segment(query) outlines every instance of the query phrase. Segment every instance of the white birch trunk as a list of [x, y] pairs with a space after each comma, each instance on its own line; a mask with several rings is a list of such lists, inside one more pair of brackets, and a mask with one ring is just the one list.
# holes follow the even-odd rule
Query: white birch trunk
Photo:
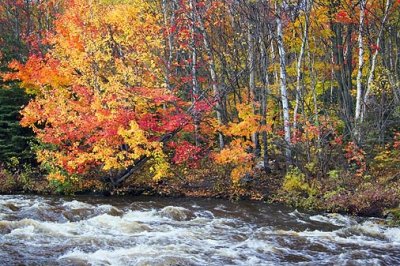
[[269, 165], [268, 156], [268, 137], [266, 129], [267, 121], [267, 113], [268, 97], [269, 83], [268, 68], [269, 62], [267, 53], [265, 45], [262, 41], [262, 37], [260, 36], [259, 40], [261, 56], [262, 64], [262, 68], [264, 88], [262, 89], [261, 96], [261, 118], [262, 116], [261, 122], [261, 126], [263, 126], [262, 135], [262, 142], [263, 150], [262, 155], [263, 161], [263, 165], [266, 172], [270, 172], [271, 170]]
[[363, 95], [362, 76], [362, 72], [364, 65], [364, 53], [363, 34], [365, 15], [366, 0], [360, 0], [360, 12], [359, 25], [358, 46], [359, 50], [358, 59], [357, 84], [356, 86], [357, 88], [356, 104], [355, 115], [355, 136], [358, 141], [360, 140], [359, 127], [360, 126], [361, 108]]
[[276, 15], [277, 33], [277, 43], [279, 56], [280, 66], [280, 83], [281, 97], [283, 113], [283, 117], [285, 138], [286, 145], [285, 152], [286, 158], [288, 163], [291, 163], [291, 133], [290, 124], [289, 109], [287, 91], [286, 65], [286, 55], [284, 47], [283, 38], [281, 15], [280, 9], [281, 7], [276, 3], [277, 17]]

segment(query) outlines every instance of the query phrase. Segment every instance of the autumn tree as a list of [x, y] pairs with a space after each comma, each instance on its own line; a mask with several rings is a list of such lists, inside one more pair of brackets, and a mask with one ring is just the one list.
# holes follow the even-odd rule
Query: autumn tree
[[[69, 175], [77, 173], [83, 174], [97, 169], [105, 172], [122, 170], [143, 161], [152, 160], [156, 162], [153, 167], [155, 179], [165, 175], [168, 167], [163, 150], [163, 144], [167, 138], [165, 134], [176, 134], [176, 129], [182, 129], [187, 123], [188, 116], [182, 111], [186, 106], [163, 86], [162, 71], [160, 64], [160, 56], [162, 39], [159, 13], [155, 13], [153, 4], [140, 0], [114, 4], [97, 1], [90, 2], [81, 0], [69, 1], [64, 13], [56, 21], [56, 33], [45, 40], [53, 46], [46, 55], [32, 55], [24, 65], [16, 62], [10, 64], [17, 72], [6, 77], [19, 79], [23, 87], [35, 94], [35, 99], [24, 109], [22, 124], [32, 128], [45, 148], [38, 153], [38, 159], [52, 169], [51, 178], [63, 180]], [[123, 181], [116, 175], [111, 182], [118, 183]]]

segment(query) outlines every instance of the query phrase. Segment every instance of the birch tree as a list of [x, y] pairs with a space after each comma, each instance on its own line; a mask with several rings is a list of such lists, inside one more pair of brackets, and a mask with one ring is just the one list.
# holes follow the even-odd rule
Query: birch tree
[[366, 0], [360, 0], [360, 11], [359, 24], [358, 47], [359, 51], [358, 56], [358, 60], [357, 83], [357, 94], [356, 98], [355, 121], [355, 135], [358, 141], [360, 137], [359, 127], [361, 115], [361, 109], [363, 94], [362, 76], [362, 72], [364, 65], [364, 45], [363, 40], [364, 24], [365, 16]]
[[282, 15], [281, 11], [282, 7], [278, 2], [275, 2], [276, 12], [276, 18], [277, 42], [279, 58], [280, 68], [280, 87], [282, 106], [283, 112], [284, 132], [285, 136], [284, 139], [286, 143], [285, 152], [287, 162], [291, 163], [292, 158], [291, 151], [291, 133], [289, 112], [289, 108], [287, 90], [287, 86], [286, 63], [286, 54], [284, 46], [283, 38], [282, 19], [281, 17]]

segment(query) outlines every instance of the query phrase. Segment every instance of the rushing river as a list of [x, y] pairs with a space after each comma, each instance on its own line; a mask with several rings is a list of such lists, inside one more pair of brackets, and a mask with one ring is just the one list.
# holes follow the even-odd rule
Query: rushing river
[[385, 227], [376, 219], [355, 218], [336, 214], [326, 214], [312, 215], [279, 206], [253, 202], [232, 202], [219, 200], [121, 197], [123, 198], [101, 197], [84, 197], [66, 198], [27, 196], [0, 196], [0, 265], [283, 265], [301, 264], [306, 265], [400, 265], [400, 228]]

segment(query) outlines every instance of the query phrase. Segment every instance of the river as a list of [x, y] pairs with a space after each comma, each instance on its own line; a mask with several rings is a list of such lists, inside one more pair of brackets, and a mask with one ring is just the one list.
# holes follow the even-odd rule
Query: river
[[158, 198], [154, 197], [110, 197], [84, 196], [67, 198], [31, 196], [0, 196], [0, 265], [255, 265], [400, 265], [400, 228], [385, 227], [379, 219], [344, 216], [337, 214], [310, 214], [278, 205], [269, 205], [259, 202], [231, 202], [223, 200]]

